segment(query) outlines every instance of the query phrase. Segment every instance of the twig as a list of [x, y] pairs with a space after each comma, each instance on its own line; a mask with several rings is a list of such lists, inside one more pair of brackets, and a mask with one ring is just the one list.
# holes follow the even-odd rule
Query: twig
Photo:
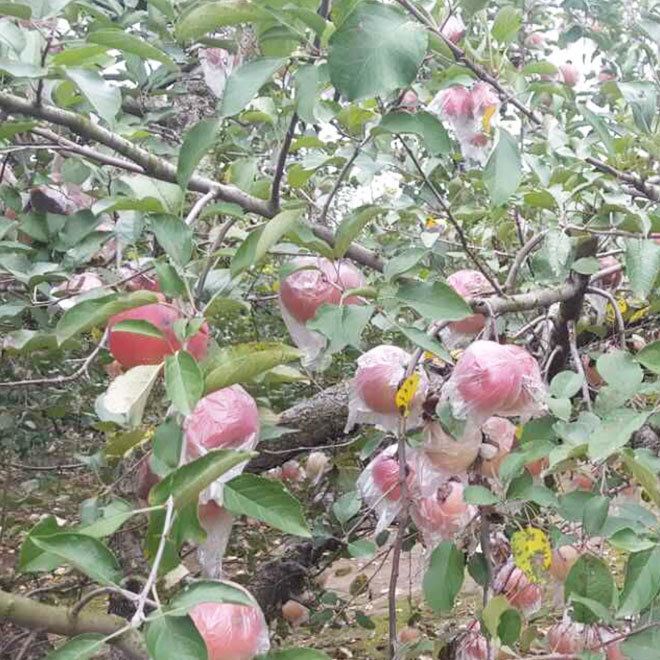
[[571, 320], [567, 322], [568, 337], [570, 350], [575, 366], [577, 372], [582, 378], [582, 391], [584, 400], [588, 410], [592, 412], [592, 407], [588, 383], [585, 372], [579, 353], [577, 346], [576, 331], [575, 321]]
[[95, 598], [99, 596], [113, 593], [117, 591], [117, 589], [113, 587], [101, 587], [91, 591], [86, 594], [71, 608], [70, 613], [72, 617], [77, 617], [84, 607]]
[[215, 260], [214, 254], [226, 237], [228, 232], [238, 219], [232, 216], [227, 219], [220, 229], [208, 251], [206, 263], [198, 281], [195, 292], [195, 298], [199, 301], [203, 293], [205, 283], [209, 273], [213, 267]]
[[[177, 167], [163, 158], [159, 157], [118, 134], [90, 121], [82, 115], [47, 104], [39, 105], [15, 95], [0, 91], [0, 108], [9, 113], [31, 116], [67, 128], [79, 136], [102, 144], [122, 155], [143, 169], [144, 173], [154, 178], [172, 183], [177, 183]], [[218, 198], [228, 202], [236, 203], [246, 211], [253, 212], [268, 218], [273, 216], [269, 202], [255, 197], [244, 192], [235, 186], [223, 184], [194, 174], [187, 185], [190, 190], [206, 193], [215, 189]]]
[[352, 155], [344, 165], [340, 171], [334, 185], [327, 198], [323, 206], [319, 221], [321, 225], [325, 225], [329, 209], [333, 200], [337, 193], [344, 179], [347, 175], [352, 167], [360, 152], [371, 139], [371, 135], [369, 135], [360, 142], [355, 148]]
[[212, 190], [207, 193], [194, 204], [187, 216], [184, 223], [188, 226], [192, 226], [205, 207], [216, 198], [217, 192]]
[[90, 365], [97, 356], [103, 347], [108, 333], [107, 328], [99, 343], [82, 364], [80, 368], [71, 374], [66, 376], [60, 376], [52, 378], [31, 379], [18, 381], [10, 381], [0, 382], [0, 387], [19, 387], [35, 385], [58, 385], [73, 381], [86, 374]]
[[[28, 651], [30, 646], [39, 634], [39, 630], [35, 630], [30, 632], [17, 655], [15, 660], [22, 660], [25, 656]], [[44, 81], [40, 80], [40, 84]]]
[[28, 471], [52, 471], [67, 470], [78, 469], [86, 467], [86, 464], [80, 463], [69, 464], [48, 466], [38, 466], [28, 465], [12, 462], [8, 464], [13, 468]]
[[531, 253], [542, 241], [548, 231], [542, 231], [524, 244], [516, 254], [514, 261], [511, 267], [503, 288], [505, 292], [512, 292], [515, 288], [517, 277], [519, 272]]
[[278, 157], [272, 186], [270, 202], [272, 209], [276, 212], [280, 205], [280, 190], [284, 172], [286, 161], [293, 138], [298, 120], [298, 114], [294, 112], [291, 119], [280, 150]]
[[614, 297], [609, 291], [596, 287], [591, 286], [587, 288], [587, 292], [606, 298], [609, 302], [613, 309], [618, 329], [620, 346], [624, 351], [626, 346], [625, 327], [625, 323], [617, 302]]
[[457, 233], [464, 251], [471, 260], [488, 281], [496, 293], [503, 296], [503, 291], [499, 284], [490, 272], [483, 266], [478, 258], [471, 248], [460, 225], [453, 215], [449, 206], [435, 186], [427, 176], [418, 160], [410, 148], [401, 135], [398, 135], [399, 140], [413, 162], [424, 182], [436, 199]]

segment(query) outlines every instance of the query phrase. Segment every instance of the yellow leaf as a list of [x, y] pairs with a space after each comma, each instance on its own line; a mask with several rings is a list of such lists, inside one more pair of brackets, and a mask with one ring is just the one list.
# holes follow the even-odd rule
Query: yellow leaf
[[629, 316], [629, 322], [634, 323], [643, 319], [649, 315], [650, 309], [650, 305], [636, 311]]
[[542, 530], [531, 526], [513, 533], [511, 541], [511, 548], [515, 565], [523, 571], [531, 582], [543, 582], [545, 571], [549, 570], [552, 560], [552, 553], [548, 535]]
[[515, 431], [515, 437], [519, 442], [522, 437], [524, 426], [520, 424], [516, 426]]
[[[619, 298], [617, 301], [617, 306], [623, 318], [625, 318], [625, 316], [629, 310], [628, 302], [623, 298]], [[606, 320], [609, 324], [613, 324], [616, 318], [614, 310], [611, 304], [612, 303], [608, 303], [606, 310]]]
[[410, 411], [413, 399], [419, 386], [420, 376], [418, 373], [414, 373], [405, 380], [398, 389], [395, 396], [395, 403], [397, 408], [402, 416], [407, 417]]
[[94, 327], [89, 331], [90, 333], [90, 338], [95, 342], [99, 342], [101, 339], [103, 335], [103, 331], [98, 327]]
[[483, 130], [488, 134], [490, 133], [491, 129], [491, 120], [496, 111], [496, 105], [490, 105], [485, 109], [482, 121]]
[[434, 229], [438, 227], [439, 223], [436, 219], [431, 216], [430, 216], [426, 218], [425, 224], [425, 228], [428, 230]]

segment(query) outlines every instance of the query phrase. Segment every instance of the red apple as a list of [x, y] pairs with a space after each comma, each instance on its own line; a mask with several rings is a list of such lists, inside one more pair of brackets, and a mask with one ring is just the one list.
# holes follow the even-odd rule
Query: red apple
[[580, 78], [580, 72], [578, 68], [574, 65], [569, 62], [560, 66], [559, 68], [561, 75], [562, 80], [567, 86], [574, 87], [579, 82]]
[[516, 439], [515, 435], [516, 429], [515, 425], [508, 420], [500, 417], [491, 417], [486, 421], [482, 427], [482, 431], [487, 438], [497, 446], [497, 453], [493, 458], [482, 461], [480, 471], [483, 476], [494, 478], [498, 476], [500, 466], [504, 459], [510, 452], [514, 444]]
[[[486, 278], [481, 272], [474, 270], [460, 270], [450, 275], [447, 279], [447, 284], [453, 288], [461, 297], [475, 297], [490, 293], [492, 293], [492, 287]], [[476, 334], [484, 328], [486, 319], [484, 315], [480, 314], [475, 314], [460, 321], [453, 322], [448, 326], [456, 332], [463, 334]]]
[[294, 600], [289, 600], [282, 605], [282, 616], [291, 626], [295, 628], [308, 622], [310, 617], [309, 609], [300, 603]]
[[[336, 305], [340, 304], [343, 293], [348, 290], [364, 287], [364, 279], [360, 271], [349, 262], [344, 260], [333, 262], [327, 259], [319, 257], [300, 257], [293, 262], [298, 266], [304, 268], [293, 272], [281, 282], [279, 293], [280, 304], [299, 322], [305, 323], [314, 317], [319, 307], [324, 303]], [[344, 300], [344, 304], [360, 304], [360, 299], [352, 296]]]
[[190, 611], [190, 615], [195, 625], [206, 645], [209, 660], [250, 660], [269, 649], [268, 629], [261, 609], [256, 604], [252, 606], [229, 603], [201, 603], [193, 607]]
[[466, 31], [466, 26], [460, 17], [454, 14], [451, 14], [444, 23], [441, 30], [442, 35], [448, 40], [453, 43], [456, 44], [462, 39]]
[[255, 400], [238, 384], [213, 392], [200, 400], [193, 411], [185, 420], [183, 426], [188, 454], [192, 457], [198, 457], [206, 451], [220, 448], [233, 449], [256, 445], [260, 428], [259, 412]]
[[[123, 367], [128, 368], [139, 365], [157, 364], [163, 361], [166, 356], [174, 353], [182, 347], [174, 332], [174, 322], [184, 317], [172, 306], [160, 303], [153, 303], [124, 311], [110, 318], [108, 323], [109, 333], [108, 343], [111, 354]], [[199, 361], [204, 358], [208, 349], [209, 333], [208, 325], [204, 323], [198, 332], [187, 342], [186, 350]], [[126, 320], [143, 320], [149, 322], [163, 333], [163, 338], [149, 336], [127, 331], [113, 329], [119, 322]]]

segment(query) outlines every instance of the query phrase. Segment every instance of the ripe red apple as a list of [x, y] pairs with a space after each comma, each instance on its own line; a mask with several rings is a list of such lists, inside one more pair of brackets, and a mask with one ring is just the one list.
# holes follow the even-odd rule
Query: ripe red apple
[[520, 611], [527, 617], [539, 610], [542, 603], [543, 591], [541, 586], [530, 581], [523, 571], [512, 564], [514, 563], [506, 563], [498, 572], [493, 582], [493, 588], [495, 593], [502, 594], [506, 597], [510, 605]]
[[408, 626], [399, 631], [398, 636], [398, 641], [402, 644], [417, 642], [420, 638], [420, 632], [418, 629]]
[[560, 72], [562, 80], [567, 86], [574, 87], [579, 82], [580, 78], [580, 71], [573, 63], [567, 62], [559, 67]]
[[526, 464], [526, 469], [533, 477], [537, 477], [541, 474], [543, 470], [547, 469], [549, 462], [546, 456]]
[[564, 582], [571, 568], [581, 554], [579, 550], [574, 545], [563, 545], [553, 550], [552, 555], [552, 561], [548, 572], [558, 581]]
[[[280, 303], [298, 322], [305, 323], [314, 317], [319, 307], [324, 303], [336, 305], [340, 304], [343, 293], [348, 290], [363, 287], [365, 282], [361, 272], [348, 261], [342, 260], [334, 262], [321, 257], [299, 257], [294, 262], [297, 266], [305, 268], [293, 272], [280, 283], [279, 297]], [[344, 304], [360, 304], [361, 300], [353, 295], [343, 300]]]
[[289, 600], [282, 605], [282, 617], [294, 628], [303, 625], [309, 621], [310, 615], [309, 609], [297, 601], [293, 600]]
[[417, 499], [413, 504], [411, 512], [414, 522], [426, 539], [434, 543], [438, 540], [452, 538], [468, 523], [475, 508], [466, 503], [463, 498], [464, 485], [457, 481], [448, 481], [436, 491], [435, 495]]
[[510, 452], [514, 444], [516, 439], [515, 435], [516, 429], [515, 425], [508, 420], [500, 417], [491, 417], [486, 421], [482, 427], [482, 431], [487, 438], [497, 446], [497, 453], [493, 458], [482, 461], [480, 471], [483, 476], [494, 478], [498, 476], [500, 466], [504, 459]]
[[[450, 275], [447, 279], [447, 284], [453, 288], [461, 297], [476, 297], [492, 292], [492, 287], [486, 278], [481, 272], [474, 270], [460, 270]], [[476, 334], [484, 328], [486, 320], [484, 315], [480, 314], [475, 314], [462, 320], [450, 323], [449, 327], [457, 333], [466, 334]]]
[[[123, 367], [128, 368], [139, 365], [157, 364], [163, 361], [166, 356], [174, 353], [182, 347], [174, 332], [174, 322], [182, 318], [181, 313], [169, 304], [153, 303], [121, 312], [111, 317], [108, 323], [109, 333], [108, 343], [111, 354]], [[164, 336], [159, 338], [121, 330], [112, 330], [119, 322], [126, 320], [142, 320], [147, 321], [160, 330]], [[208, 325], [204, 323], [198, 332], [187, 342], [186, 350], [199, 361], [204, 358], [208, 349], [209, 331]]]
[[504, 415], [522, 415], [535, 411], [538, 406], [537, 400], [545, 390], [539, 366], [535, 359], [523, 348], [512, 345], [501, 345], [495, 342], [479, 340], [474, 342], [460, 355], [449, 382], [448, 394], [462, 415], [475, 415], [487, 418], [495, 414]]
[[252, 660], [255, 656], [265, 652], [269, 649], [268, 629], [262, 612], [256, 604], [252, 606], [229, 603], [201, 603], [193, 607], [190, 611], [190, 615], [206, 645], [209, 660]]
[[539, 32], [533, 32], [526, 37], [524, 42], [525, 46], [531, 49], [542, 48], [545, 46], [545, 38], [543, 34]]
[[466, 30], [466, 26], [460, 17], [454, 14], [451, 14], [444, 23], [441, 30], [442, 35], [452, 43], [457, 44], [464, 37]]
[[456, 648], [456, 658], [462, 660], [488, 660], [488, 644], [486, 638], [481, 634], [479, 621], [474, 620], [468, 627], [467, 631], [461, 635]]
[[446, 433], [440, 424], [436, 422], [430, 422], [424, 426], [424, 450], [429, 459], [434, 466], [452, 475], [462, 474], [466, 472], [477, 458], [482, 440], [478, 427], [466, 430], [462, 437], [455, 439]]
[[399, 481], [399, 463], [397, 459], [382, 454], [374, 460], [372, 466], [372, 478], [381, 495], [384, 495], [385, 499], [395, 501], [399, 500], [401, 496]]
[[256, 445], [260, 428], [259, 412], [255, 400], [238, 384], [213, 392], [200, 400], [193, 411], [185, 420], [183, 426], [188, 455], [194, 459], [209, 450], [222, 448], [231, 449], [252, 447]]
[[582, 652], [585, 647], [585, 643], [582, 624], [578, 624], [570, 621], [564, 621], [556, 624], [550, 627], [546, 634], [549, 646], [552, 651], [559, 654], [574, 655]]
[[282, 465], [281, 478], [283, 481], [298, 482], [305, 480], [305, 471], [296, 460], [289, 460]]
[[603, 270], [611, 267], [618, 266], [619, 270], [603, 276], [596, 281], [605, 288], [614, 290], [622, 283], [623, 275], [621, 265], [614, 255], [608, 255], [599, 258], [600, 269]]
[[[399, 347], [387, 345], [380, 345], [366, 352], [357, 361], [357, 368], [353, 381], [353, 386], [356, 393], [368, 408], [377, 413], [399, 415], [394, 397], [405, 375], [405, 371], [411, 357], [408, 353]], [[413, 408], [421, 406], [425, 395], [427, 382], [423, 375], [412, 403]]]
[[418, 109], [419, 103], [419, 99], [416, 93], [412, 90], [407, 90], [400, 99], [399, 106], [400, 109], [410, 111], [408, 112], [413, 112]]
[[137, 469], [136, 480], [136, 495], [138, 499], [145, 503], [148, 501], [148, 496], [151, 489], [154, 486], [160, 481], [160, 477], [151, 470], [150, 464], [151, 452], [142, 458]]
[[472, 119], [473, 115], [473, 101], [471, 93], [466, 87], [455, 85], [444, 90], [436, 97], [439, 104], [439, 109], [442, 116], [456, 120], [463, 120]]

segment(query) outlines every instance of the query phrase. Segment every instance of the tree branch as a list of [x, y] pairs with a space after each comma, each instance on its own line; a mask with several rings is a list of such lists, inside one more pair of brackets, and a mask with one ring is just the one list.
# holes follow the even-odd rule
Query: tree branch
[[[72, 614], [71, 609], [62, 607], [43, 604], [22, 596], [0, 590], [0, 619], [5, 619], [21, 627], [33, 630], [45, 630], [51, 633], [68, 637], [73, 637], [86, 633], [97, 633], [109, 636], [117, 633], [128, 625], [124, 619], [113, 615], [92, 613]], [[140, 634], [135, 631], [129, 630], [108, 642], [116, 646], [130, 658], [136, 660], [145, 660], [148, 656]]]
[[504, 285], [504, 291], [509, 292], [515, 289], [515, 286], [518, 274], [531, 252], [541, 243], [545, 236], [546, 231], [543, 231], [533, 237], [526, 243], [521, 248], [517, 253]]
[[281, 148], [278, 157], [271, 191], [270, 206], [275, 214], [280, 205], [280, 189], [283, 178], [286, 161], [293, 138], [298, 120], [298, 114], [294, 112], [290, 122]]
[[[67, 128], [79, 136], [105, 145], [141, 167], [148, 176], [171, 183], [177, 183], [177, 168], [166, 160], [155, 155], [119, 135], [92, 122], [81, 115], [46, 104], [38, 105], [15, 95], [2, 92], [0, 96], [0, 108], [10, 113], [30, 116]], [[245, 193], [235, 186], [222, 184], [198, 175], [193, 175], [187, 185], [190, 190], [203, 193], [216, 192], [217, 197], [225, 201], [237, 204], [247, 211], [269, 218], [274, 215], [268, 201], [262, 200]]]

